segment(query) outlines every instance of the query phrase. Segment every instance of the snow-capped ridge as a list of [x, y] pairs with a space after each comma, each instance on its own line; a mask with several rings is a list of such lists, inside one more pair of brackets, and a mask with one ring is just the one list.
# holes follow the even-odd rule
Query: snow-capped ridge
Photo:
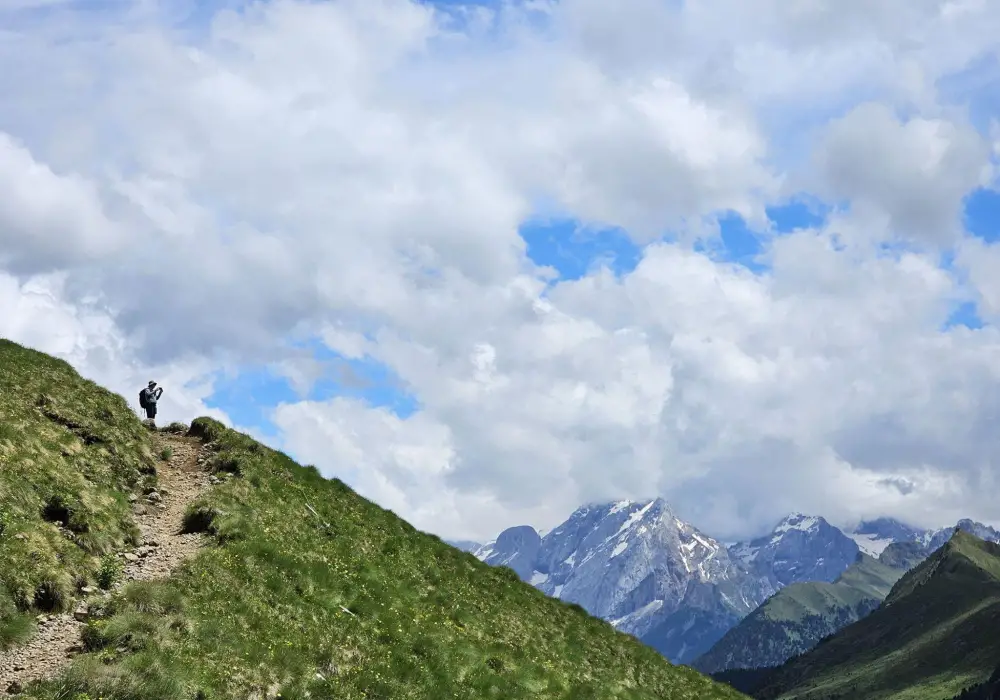
[[[748, 541], [729, 544], [717, 540], [678, 517], [665, 500], [656, 498], [643, 500], [625, 499], [583, 505], [557, 526], [544, 534], [526, 526], [509, 528], [476, 551], [476, 556], [487, 563], [512, 567], [523, 580], [551, 596], [574, 603], [648, 643], [675, 662], [686, 663], [706, 650], [723, 634], [778, 589], [799, 581], [834, 581], [863, 553], [876, 557], [898, 538], [922, 539], [922, 548], [931, 546], [955, 528], [922, 531], [886, 517], [863, 522], [853, 529], [835, 527], [822, 517], [795, 512], [783, 517], [769, 533]], [[967, 519], [958, 525], [974, 533], [1000, 533]]]

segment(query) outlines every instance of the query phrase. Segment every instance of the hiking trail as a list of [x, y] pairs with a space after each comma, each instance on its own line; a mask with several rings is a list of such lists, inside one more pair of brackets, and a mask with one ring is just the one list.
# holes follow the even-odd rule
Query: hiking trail
[[[87, 622], [87, 603], [105, 599], [129, 581], [145, 581], [165, 578], [205, 543], [204, 534], [181, 534], [184, 510], [210, 486], [209, 473], [202, 464], [207, 456], [201, 440], [167, 433], [152, 432], [152, 445], [157, 456], [157, 490], [142, 497], [130, 496], [136, 523], [141, 533], [139, 545], [133, 550], [118, 553], [125, 566], [120, 582], [114, 585], [110, 593], [95, 589], [80, 596], [74, 610], [57, 614], [38, 615], [38, 632], [29, 642], [0, 653], [0, 698], [16, 696], [28, 682], [52, 677], [65, 668], [77, 654], [82, 652], [81, 633]], [[172, 453], [168, 461], [161, 460], [159, 454], [168, 447]]]

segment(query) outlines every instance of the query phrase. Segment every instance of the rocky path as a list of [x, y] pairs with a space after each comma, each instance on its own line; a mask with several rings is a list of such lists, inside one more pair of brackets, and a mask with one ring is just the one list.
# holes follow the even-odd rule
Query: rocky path
[[[203, 543], [203, 536], [198, 534], [181, 534], [183, 516], [187, 505], [196, 499], [209, 485], [209, 475], [202, 467], [202, 444], [199, 439], [161, 433], [153, 433], [153, 445], [158, 459], [162, 450], [170, 449], [172, 453], [169, 461], [158, 461], [158, 490], [134, 501], [133, 508], [141, 534], [140, 545], [133, 551], [119, 553], [125, 564], [123, 581], [142, 581], [166, 577], [185, 559], [193, 554]], [[84, 588], [84, 598], [74, 611], [55, 615], [40, 616], [38, 633], [28, 644], [0, 653], [0, 698], [16, 695], [27, 681], [51, 677], [64, 668], [77, 653], [81, 652], [80, 634], [87, 617], [87, 603], [109, 594]]]

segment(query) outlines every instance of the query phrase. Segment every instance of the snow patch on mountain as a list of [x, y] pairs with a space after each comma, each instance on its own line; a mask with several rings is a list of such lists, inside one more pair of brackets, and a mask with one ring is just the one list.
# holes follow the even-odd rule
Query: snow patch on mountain
[[911, 526], [892, 518], [882, 517], [868, 521], [863, 521], [852, 530], [844, 530], [846, 534], [857, 543], [861, 551], [876, 558], [891, 544], [898, 542], [920, 541], [924, 536], [926, 531]]
[[793, 513], [788, 516], [777, 525], [772, 533], [772, 539], [779, 538], [785, 533], [794, 530], [805, 532], [810, 532], [817, 529], [822, 519], [817, 517], [809, 516], [799, 513]]
[[861, 551], [866, 554], [875, 558], [879, 557], [886, 547], [895, 542], [893, 538], [881, 538], [876, 535], [871, 534], [851, 533], [846, 533], [858, 546]]
[[609, 620], [609, 621], [616, 629], [623, 630], [627, 629], [632, 630], [632, 634], [640, 638], [651, 629], [656, 620], [657, 614], [664, 607], [664, 600], [655, 599], [634, 611], [624, 616]]
[[530, 584], [537, 587], [547, 582], [548, 578], [549, 578], [548, 574], [543, 574], [535, 570], [532, 575], [530, 580]]

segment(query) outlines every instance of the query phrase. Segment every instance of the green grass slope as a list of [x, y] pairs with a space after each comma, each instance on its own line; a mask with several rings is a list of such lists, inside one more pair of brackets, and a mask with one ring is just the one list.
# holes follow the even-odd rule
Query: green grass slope
[[25, 640], [34, 633], [34, 614], [67, 609], [80, 587], [94, 583], [103, 555], [134, 541], [137, 535], [126, 492], [155, 479], [148, 434], [123, 399], [83, 379], [65, 362], [0, 339], [0, 649]]
[[748, 669], [779, 666], [790, 658], [806, 652], [825, 637], [871, 613], [883, 600], [905, 571], [883, 564], [869, 556], [862, 554], [834, 583], [816, 582], [792, 584], [779, 591], [729, 631], [706, 653], [693, 662], [693, 667], [708, 674], [731, 669]]
[[769, 674], [753, 695], [762, 700], [784, 699], [823, 700], [838, 698], [857, 700], [938, 700], [952, 697], [967, 687], [987, 680], [1000, 657], [1000, 546], [959, 531], [941, 548], [901, 578], [880, 608]]
[[953, 698], [951, 700], [1000, 700], [1000, 666], [998, 666], [987, 681], [967, 688]]
[[[349, 487], [204, 417], [193, 422], [190, 433], [206, 442], [211, 470], [227, 476], [188, 511], [187, 529], [211, 534], [210, 543], [168, 580], [127, 584], [94, 613], [84, 635], [86, 650], [60, 678], [30, 686], [23, 696], [45, 700], [215, 700], [225, 698], [449, 699], [515, 698], [720, 700], [742, 698], [741, 694], [686, 667], [673, 666], [653, 650], [576, 607], [545, 596], [508, 569], [490, 567], [355, 494]], [[36, 581], [89, 575], [87, 552], [131, 532], [122, 490], [143, 470], [148, 450], [138, 418], [126, 415], [124, 402], [79, 379], [66, 365], [6, 344], [21, 369], [6, 376], [3, 396], [20, 396], [5, 407], [5, 437], [4, 492], [17, 495], [13, 530], [52, 540], [52, 551], [75, 552], [63, 561], [42, 559], [39, 567], [15, 552], [28, 583], [10, 582], [11, 599], [24, 607]], [[109, 529], [79, 543], [58, 538], [37, 514], [52, 492], [60, 493], [78, 518], [99, 518]], [[38, 417], [34, 402], [39, 393], [51, 394], [55, 408], [82, 431], [109, 441], [62, 449], [73, 444], [59, 421]], [[56, 486], [34, 486], [43, 460]], [[12, 542], [6, 530], [0, 543], [5, 558]]]

